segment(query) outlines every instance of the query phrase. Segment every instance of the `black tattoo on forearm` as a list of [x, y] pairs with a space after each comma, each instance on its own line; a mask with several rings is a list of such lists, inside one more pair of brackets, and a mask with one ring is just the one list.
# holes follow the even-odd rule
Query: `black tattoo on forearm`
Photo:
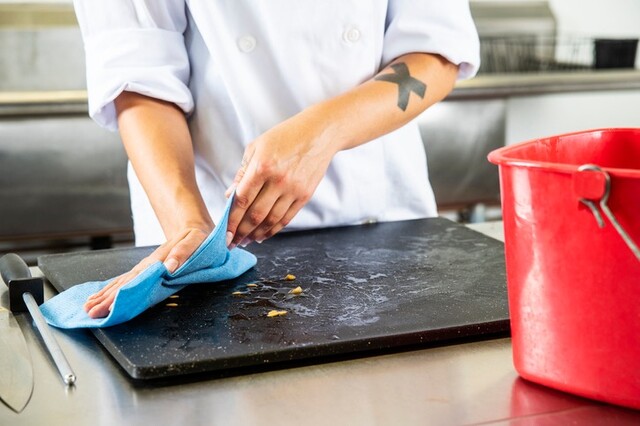
[[402, 111], [406, 111], [408, 105], [411, 92], [413, 92], [421, 98], [423, 99], [427, 88], [426, 84], [415, 78], [410, 76], [409, 70], [406, 64], [402, 62], [391, 65], [391, 67], [394, 71], [394, 73], [381, 74], [375, 77], [374, 80], [394, 83], [398, 85], [399, 92], [397, 105]]

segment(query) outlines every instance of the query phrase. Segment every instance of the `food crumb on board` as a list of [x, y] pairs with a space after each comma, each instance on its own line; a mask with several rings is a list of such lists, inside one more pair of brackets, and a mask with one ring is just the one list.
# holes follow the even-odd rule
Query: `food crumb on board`
[[292, 274], [287, 274], [284, 279], [288, 281], [292, 281], [296, 279], [296, 276]]
[[250, 283], [246, 285], [249, 288], [255, 288], [259, 286], [255, 283]]
[[176, 307], [179, 305], [176, 303], [166, 303], [166, 305], [164, 306], [171, 307]]
[[234, 296], [243, 296], [247, 294], [247, 293], [240, 291], [235, 291], [231, 294]]
[[171, 299], [175, 299], [179, 298], [179, 295], [172, 295], [168, 297]]
[[290, 294], [297, 295], [301, 294], [303, 291], [303, 289], [299, 286], [295, 288], [290, 290], [288, 293]]
[[283, 316], [287, 314], [287, 311], [285, 310], [272, 310], [267, 313], [267, 317], [272, 317]]

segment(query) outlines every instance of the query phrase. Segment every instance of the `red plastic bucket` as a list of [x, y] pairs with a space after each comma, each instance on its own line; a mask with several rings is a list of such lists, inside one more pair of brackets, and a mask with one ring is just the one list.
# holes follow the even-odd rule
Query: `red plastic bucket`
[[583, 396], [640, 410], [640, 250], [640, 129], [598, 129], [534, 140], [501, 148], [490, 153], [488, 159], [499, 167], [505, 238], [505, 250], [514, 365], [519, 374], [525, 379]]

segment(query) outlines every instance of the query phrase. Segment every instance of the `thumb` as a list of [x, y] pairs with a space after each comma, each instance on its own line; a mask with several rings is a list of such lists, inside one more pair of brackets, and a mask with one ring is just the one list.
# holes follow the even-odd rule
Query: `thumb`
[[171, 248], [163, 263], [169, 273], [173, 273], [189, 259], [207, 237], [208, 235], [200, 230], [191, 230], [187, 235]]
[[225, 196], [228, 198], [233, 192], [236, 188], [244, 176], [253, 155], [253, 149], [251, 145], [247, 147], [244, 153], [240, 167], [236, 173], [233, 182], [225, 192]]
[[245, 174], [246, 169], [246, 165], [245, 167], [241, 167], [237, 172], [231, 185], [225, 192], [225, 196], [228, 198], [233, 192], [236, 188], [242, 179]]
[[174, 257], [170, 257], [165, 260], [164, 265], [170, 274], [171, 273], [175, 272], [178, 268], [180, 264], [180, 261]]

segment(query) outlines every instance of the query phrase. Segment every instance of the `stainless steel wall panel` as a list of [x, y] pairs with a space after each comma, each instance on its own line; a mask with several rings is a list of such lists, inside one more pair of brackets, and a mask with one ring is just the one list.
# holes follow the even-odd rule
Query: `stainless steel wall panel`
[[432, 107], [418, 118], [422, 137], [426, 152], [430, 178], [439, 208], [464, 207], [479, 203], [499, 204], [499, 184], [497, 168], [486, 160], [487, 154], [492, 150], [504, 145], [505, 137], [506, 102], [502, 98], [492, 100], [446, 101]]
[[34, 118], [1, 118], [0, 124], [0, 240], [28, 238], [50, 238], [76, 235], [99, 236], [131, 232], [132, 225], [126, 176], [126, 155], [117, 134], [101, 129], [86, 116], [49, 116]]

